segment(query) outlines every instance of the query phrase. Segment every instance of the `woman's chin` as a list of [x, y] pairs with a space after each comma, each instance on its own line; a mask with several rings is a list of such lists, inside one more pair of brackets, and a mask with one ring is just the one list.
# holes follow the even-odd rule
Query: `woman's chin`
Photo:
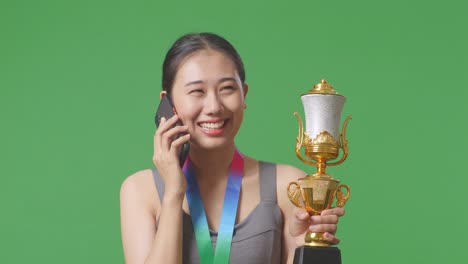
[[225, 148], [233, 145], [233, 141], [222, 137], [217, 137], [219, 138], [212, 138], [197, 140], [192, 140], [190, 145], [196, 148], [208, 150], [212, 150], [225, 149]]

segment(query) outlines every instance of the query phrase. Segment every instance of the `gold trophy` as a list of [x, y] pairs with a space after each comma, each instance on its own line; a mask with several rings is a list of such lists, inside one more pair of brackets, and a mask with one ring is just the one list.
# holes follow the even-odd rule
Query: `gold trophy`
[[[341, 134], [339, 130], [342, 109], [346, 98], [336, 92], [330, 84], [323, 80], [307, 93], [301, 96], [304, 108], [306, 123], [306, 131], [304, 131], [303, 123], [297, 112], [293, 113], [299, 121], [299, 132], [295, 149], [297, 157], [306, 164], [317, 166], [317, 171], [289, 184], [287, 190], [289, 198], [294, 205], [304, 209], [311, 215], [320, 215], [322, 211], [331, 207], [336, 196], [337, 201], [336, 206], [343, 207], [350, 196], [350, 188], [326, 173], [326, 167], [338, 165], [346, 160], [348, 153], [346, 134], [346, 128], [351, 116], [346, 117]], [[296, 249], [294, 263], [326, 263], [341, 264], [341, 255], [339, 249], [331, 246], [324, 238], [322, 232], [312, 232], [308, 231], [305, 236], [305, 246]], [[339, 161], [328, 163], [338, 157], [340, 147], [344, 151]], [[305, 148], [305, 159], [301, 152], [301, 147]]]

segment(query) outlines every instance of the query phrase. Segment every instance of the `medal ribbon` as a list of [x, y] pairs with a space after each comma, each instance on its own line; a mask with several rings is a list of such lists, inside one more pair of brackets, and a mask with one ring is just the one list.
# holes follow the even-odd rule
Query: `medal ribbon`
[[197, 182], [195, 171], [189, 157], [187, 159], [184, 164], [183, 169], [187, 182], [187, 186], [186, 195], [194, 229], [196, 241], [201, 263], [206, 264], [225, 264], [229, 263], [232, 239], [237, 211], [244, 166], [244, 159], [241, 153], [236, 149], [230, 168], [225, 194], [217, 240], [215, 254], [214, 254], [205, 212]]

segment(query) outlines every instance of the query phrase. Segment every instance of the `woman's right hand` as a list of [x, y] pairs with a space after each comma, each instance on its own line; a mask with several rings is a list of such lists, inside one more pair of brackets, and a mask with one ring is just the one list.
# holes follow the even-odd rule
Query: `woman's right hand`
[[180, 163], [178, 159], [178, 151], [183, 144], [189, 141], [190, 137], [189, 133], [173, 141], [172, 139], [179, 133], [187, 132], [188, 128], [187, 126], [176, 126], [171, 128], [178, 120], [178, 116], [175, 115], [167, 120], [163, 117], [160, 122], [160, 124], [155, 133], [154, 138], [154, 149], [153, 162], [164, 181], [165, 189], [165, 193], [169, 195], [181, 195], [185, 194], [186, 188], [186, 182], [185, 177], [180, 166]]
[[322, 211], [320, 215], [316, 215], [310, 216], [305, 209], [293, 208], [292, 219], [289, 228], [290, 234], [296, 242], [296, 246], [299, 247], [304, 245], [304, 236], [306, 231], [315, 232], [322, 232], [325, 238], [330, 244], [335, 245], [341, 241], [336, 237], [337, 225], [339, 218], [345, 214], [345, 210], [339, 207], [327, 209]]

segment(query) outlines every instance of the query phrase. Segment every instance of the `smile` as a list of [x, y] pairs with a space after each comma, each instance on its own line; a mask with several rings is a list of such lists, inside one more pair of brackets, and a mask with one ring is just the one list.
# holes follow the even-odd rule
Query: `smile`
[[218, 129], [222, 127], [223, 127], [223, 126], [225, 122], [224, 119], [223, 121], [217, 122], [205, 122], [199, 123], [199, 126], [206, 129]]
[[201, 127], [203, 132], [208, 135], [211, 136], [219, 136], [223, 134], [225, 125], [228, 121], [227, 119], [225, 120], [217, 120], [215, 121], [217, 122], [210, 121], [212, 122], [200, 122], [198, 123], [199, 127]]

